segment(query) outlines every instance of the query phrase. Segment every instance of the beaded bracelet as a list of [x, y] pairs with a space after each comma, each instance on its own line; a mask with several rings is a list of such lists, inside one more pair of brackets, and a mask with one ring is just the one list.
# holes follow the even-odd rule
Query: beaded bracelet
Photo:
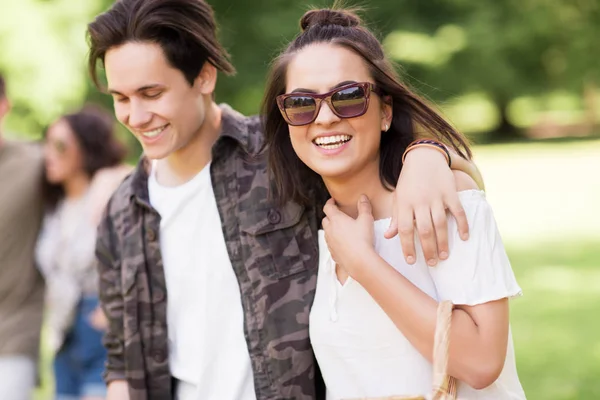
[[431, 139], [419, 139], [410, 143], [405, 150], [402, 157], [402, 163], [404, 164], [406, 156], [408, 152], [416, 148], [421, 147], [426, 147], [435, 149], [441, 152], [445, 157], [447, 161], [449, 167], [451, 168], [451, 159], [450, 154], [446, 146], [442, 143], [438, 141]]

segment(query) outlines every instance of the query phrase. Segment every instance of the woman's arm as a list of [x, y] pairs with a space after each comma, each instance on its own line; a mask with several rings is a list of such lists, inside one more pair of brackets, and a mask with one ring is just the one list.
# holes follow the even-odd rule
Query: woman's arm
[[[460, 306], [453, 311], [451, 326], [448, 373], [476, 389], [485, 388], [495, 381], [502, 370], [506, 355], [508, 336], [508, 302], [507, 298], [475, 306]], [[353, 276], [369, 293], [403, 334], [420, 353], [432, 362], [438, 303], [405, 278], [373, 251], [355, 262], [370, 266], [368, 273], [357, 274]]]

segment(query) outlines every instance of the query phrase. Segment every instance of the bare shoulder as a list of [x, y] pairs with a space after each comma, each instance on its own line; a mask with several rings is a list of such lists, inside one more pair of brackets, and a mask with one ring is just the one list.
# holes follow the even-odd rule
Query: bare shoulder
[[132, 172], [133, 168], [132, 166], [126, 164], [122, 164], [117, 166], [104, 168], [98, 171], [95, 175], [92, 183], [96, 182], [100, 182], [99, 185], [112, 184], [116, 186], [128, 175]]
[[454, 177], [457, 190], [458, 191], [470, 190], [473, 189], [478, 190], [479, 188], [474, 180], [466, 173], [461, 171], [453, 170]]

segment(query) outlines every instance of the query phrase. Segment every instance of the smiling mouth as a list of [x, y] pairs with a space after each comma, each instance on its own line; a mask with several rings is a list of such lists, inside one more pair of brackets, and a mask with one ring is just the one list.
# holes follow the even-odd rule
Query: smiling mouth
[[141, 135], [147, 138], [154, 138], [156, 137], [166, 129], [169, 125], [170, 124], [167, 124], [163, 126], [153, 130], [145, 132], [142, 132]]
[[335, 135], [333, 136], [327, 136], [319, 137], [313, 140], [313, 143], [319, 147], [327, 150], [331, 150], [336, 149], [342, 146], [351, 140], [353, 136], [345, 135]]

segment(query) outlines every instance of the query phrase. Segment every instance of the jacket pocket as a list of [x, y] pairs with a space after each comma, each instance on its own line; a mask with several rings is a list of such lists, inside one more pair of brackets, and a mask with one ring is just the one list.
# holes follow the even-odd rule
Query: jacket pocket
[[289, 203], [282, 207], [269, 203], [265, 203], [241, 213], [240, 223], [242, 250], [243, 257], [249, 271], [257, 267], [262, 275], [275, 279], [281, 279], [305, 271], [313, 266], [311, 254], [316, 252], [316, 246], [312, 241], [312, 233], [308, 224], [304, 207], [294, 203]]

